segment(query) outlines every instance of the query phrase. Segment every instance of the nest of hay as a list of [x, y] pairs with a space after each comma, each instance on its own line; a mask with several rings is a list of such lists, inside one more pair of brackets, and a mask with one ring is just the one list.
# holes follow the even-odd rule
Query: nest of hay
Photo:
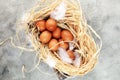
[[[41, 60], [45, 62], [49, 56], [55, 63], [54, 68], [59, 71], [59, 72], [64, 73], [70, 76], [83, 75], [87, 73], [93, 69], [96, 63], [98, 58], [98, 54], [100, 50], [101, 46], [101, 44], [97, 43], [94, 38], [95, 37], [99, 39], [101, 38], [96, 34], [96, 33], [86, 22], [81, 9], [79, 0], [42, 0], [36, 6], [31, 9], [27, 15], [27, 18], [24, 23], [27, 25], [23, 26], [26, 28], [27, 33], [31, 35], [30, 38], [32, 41], [32, 45], [33, 45], [35, 50], [39, 52], [38, 57]], [[39, 37], [41, 33], [38, 30], [35, 25], [35, 22], [38, 20], [47, 19], [50, 15], [51, 12], [63, 1], [66, 5], [66, 10], [65, 17], [62, 19], [57, 21], [57, 25], [62, 28], [68, 30], [73, 34], [75, 41], [71, 41], [71, 43], [73, 43], [75, 48], [76, 48], [77, 53], [79, 53], [81, 57], [81, 63], [79, 67], [77, 67], [71, 64], [65, 62], [61, 60], [57, 52], [54, 52], [49, 49], [45, 44], [43, 44], [39, 41]]]

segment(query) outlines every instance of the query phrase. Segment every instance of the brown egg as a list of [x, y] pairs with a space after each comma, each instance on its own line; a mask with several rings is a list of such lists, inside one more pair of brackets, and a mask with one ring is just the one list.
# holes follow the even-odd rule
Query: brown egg
[[75, 58], [74, 52], [72, 50], [68, 50], [67, 53], [72, 60], [76, 59]]
[[53, 19], [51, 18], [47, 20], [46, 23], [46, 28], [50, 31], [54, 31], [57, 27], [57, 22]]
[[72, 41], [74, 37], [73, 37], [72, 33], [68, 30], [63, 30], [61, 33], [61, 38], [65, 41]]
[[37, 24], [35, 24], [39, 31], [44, 31], [46, 27], [45, 26], [45, 20], [40, 20], [35, 23]]
[[53, 30], [53, 37], [57, 39], [60, 38], [61, 34], [61, 30], [58, 26], [54, 32]]
[[64, 40], [61, 39], [58, 41], [63, 43], [60, 43], [60, 47], [66, 50], [67, 48], [68, 50], [69, 44], [66, 42], [61, 42]]
[[59, 45], [55, 45], [59, 42], [55, 39], [51, 39], [48, 45], [49, 49], [51, 49], [53, 51], [57, 51], [59, 47]]
[[43, 31], [40, 35], [40, 41], [43, 43], [48, 43], [50, 40], [52, 36], [52, 34], [48, 31]]

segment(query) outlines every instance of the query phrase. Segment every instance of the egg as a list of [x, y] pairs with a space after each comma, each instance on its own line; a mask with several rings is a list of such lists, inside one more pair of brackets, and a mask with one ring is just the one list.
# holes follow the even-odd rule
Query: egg
[[58, 41], [61, 42], [60, 45], [60, 47], [66, 50], [67, 48], [68, 50], [69, 44], [67, 42], [63, 42], [63, 40], [61, 39]]
[[52, 34], [48, 31], [43, 31], [40, 35], [40, 41], [43, 43], [47, 43], [51, 40]]
[[68, 50], [67, 53], [72, 60], [76, 59], [75, 58], [74, 52], [72, 50]]
[[53, 51], [57, 51], [59, 47], [59, 43], [58, 45], [55, 45], [59, 42], [55, 39], [51, 39], [48, 45], [49, 49]]
[[57, 27], [57, 22], [53, 19], [51, 18], [47, 20], [46, 23], [46, 28], [50, 31], [54, 31]]
[[45, 24], [45, 20], [40, 20], [35, 23], [35, 24], [39, 31], [44, 31], [46, 29]]
[[59, 37], [60, 39], [61, 34], [61, 30], [58, 26], [54, 32], [53, 30], [53, 34], [52, 34], [54, 38], [58, 39]]
[[61, 33], [61, 38], [65, 41], [72, 41], [74, 37], [73, 37], [72, 33], [68, 30], [63, 30]]

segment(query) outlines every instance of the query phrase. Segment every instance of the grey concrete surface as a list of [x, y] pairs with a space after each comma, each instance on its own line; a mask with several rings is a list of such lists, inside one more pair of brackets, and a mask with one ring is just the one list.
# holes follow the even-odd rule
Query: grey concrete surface
[[[92, 71], [84, 76], [78, 76], [71, 78], [65, 80], [120, 80], [120, 0], [81, 0], [81, 4], [87, 20], [88, 24], [92, 26], [97, 32], [101, 37], [103, 41], [103, 46], [100, 54], [98, 63], [93, 71]], [[6, 43], [1, 46], [0, 47], [0, 80], [58, 80], [57, 76], [53, 73], [55, 72], [45, 64], [43, 63], [41, 63], [40, 69], [47, 73], [43, 73], [36, 69], [34, 71], [25, 74], [26, 77], [23, 76], [21, 69], [22, 65], [25, 65], [28, 71], [29, 70], [35, 65], [33, 63], [35, 55], [33, 52], [23, 52], [21, 56], [20, 57], [21, 50], [20, 50], [16, 48], [12, 47], [10, 41], [7, 41]], [[15, 36], [16, 26], [15, 24], [18, 19], [21, 15], [25, 13], [25, 11], [36, 4], [38, 0], [0, 0], [0, 41], [1, 41], [11, 36]], [[50, 74], [45, 74], [48, 73]]]

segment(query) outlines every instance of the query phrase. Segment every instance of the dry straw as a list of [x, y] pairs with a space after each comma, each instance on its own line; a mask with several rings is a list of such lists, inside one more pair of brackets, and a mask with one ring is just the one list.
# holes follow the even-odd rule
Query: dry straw
[[[94, 67], [96, 63], [98, 58], [98, 54], [100, 51], [102, 44], [101, 39], [97, 33], [93, 30], [91, 26], [89, 26], [86, 22], [83, 14], [81, 9], [79, 0], [41, 0], [36, 6], [31, 9], [30, 9], [29, 13], [26, 14], [26, 19], [24, 20], [24, 24], [22, 25], [25, 29], [27, 33], [31, 35], [30, 38], [32, 42], [32, 44], [35, 50], [39, 52], [39, 54], [37, 55], [40, 61], [42, 60], [42, 61], [46, 62], [46, 59], [49, 57], [51, 57], [55, 62], [56, 63], [54, 67], [56, 69], [62, 74], [64, 73], [69, 75], [70, 76], [84, 75], [85, 74], [91, 71]], [[34, 24], [36, 20], [41, 20], [49, 16], [51, 12], [52, 11], [62, 2], [63, 2], [66, 4], [67, 10], [66, 8], [66, 13], [64, 19], [58, 21], [58, 23], [59, 27], [70, 30], [74, 37], [75, 41], [71, 41], [77, 49], [76, 51], [80, 54], [81, 58], [81, 65], [78, 67], [75, 66], [64, 62], [62, 61], [57, 53], [58, 52], [51, 52], [49, 48], [45, 45], [39, 42], [39, 37], [40, 33], [37, 29]]]

